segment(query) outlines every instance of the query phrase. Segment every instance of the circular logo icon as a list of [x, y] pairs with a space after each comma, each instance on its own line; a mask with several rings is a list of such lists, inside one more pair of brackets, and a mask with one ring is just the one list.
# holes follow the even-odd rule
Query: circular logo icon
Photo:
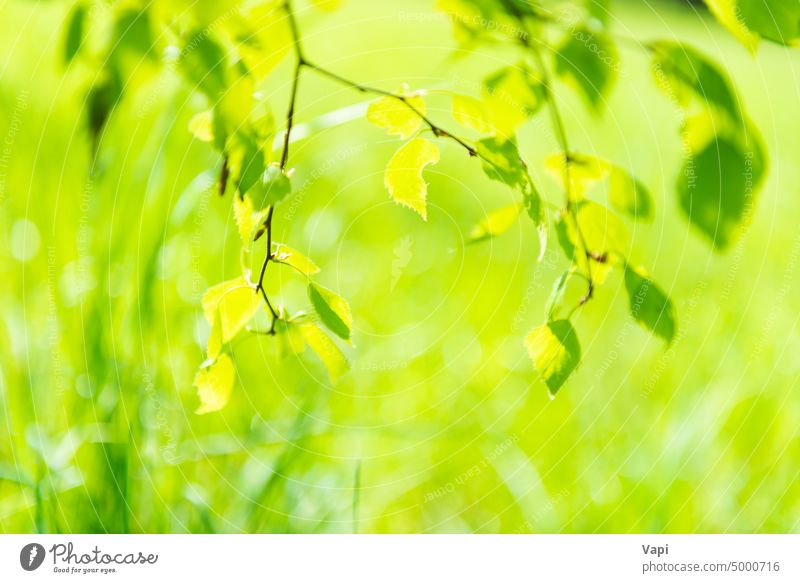
[[33, 571], [40, 567], [44, 560], [46, 555], [44, 547], [37, 543], [30, 543], [23, 547], [20, 553], [20, 563], [23, 569], [27, 571]]

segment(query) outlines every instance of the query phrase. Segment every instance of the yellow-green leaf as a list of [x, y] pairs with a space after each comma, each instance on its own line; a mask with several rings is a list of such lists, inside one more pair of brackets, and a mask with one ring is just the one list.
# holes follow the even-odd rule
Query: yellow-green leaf
[[471, 231], [469, 237], [470, 242], [474, 242], [501, 235], [513, 226], [516, 222], [524, 207], [521, 203], [518, 203], [495, 210], [484, 217]]
[[311, 282], [308, 287], [308, 294], [313, 306], [315, 310], [326, 327], [340, 337], [346, 340], [350, 339], [350, 333], [352, 326], [352, 316], [349, 304], [346, 300], [334, 292]]
[[218, 313], [222, 342], [228, 342], [248, 323], [260, 306], [260, 298], [249, 284], [242, 276], [216, 285], [208, 289], [201, 301], [206, 319], [213, 326]]
[[294, 43], [294, 39], [284, 10], [282, 2], [264, 2], [255, 6], [240, 18], [232, 18], [230, 26], [236, 39], [239, 40], [239, 53], [245, 65], [259, 80], [263, 80], [291, 50]]
[[240, 237], [243, 243], [248, 243], [254, 240], [259, 232], [267, 213], [267, 209], [255, 210], [251, 198], [247, 195], [239, 197], [238, 195], [234, 197], [234, 216]]
[[405, 98], [405, 102], [389, 96], [382, 97], [370, 104], [367, 111], [367, 120], [375, 125], [384, 129], [391, 135], [397, 135], [405, 139], [414, 134], [420, 127], [422, 120], [419, 114], [424, 115], [426, 111], [426, 103], [420, 95], [413, 95]]
[[235, 372], [232, 360], [227, 355], [222, 354], [211, 364], [200, 369], [194, 378], [194, 385], [197, 389], [201, 405], [195, 410], [196, 414], [204, 414], [221, 410], [228, 402], [231, 394], [235, 377]]
[[348, 370], [349, 365], [343, 353], [332, 339], [320, 328], [315, 324], [306, 322], [299, 325], [299, 329], [302, 336], [306, 343], [311, 349], [322, 361], [327, 371], [331, 383], [336, 383], [343, 373]]
[[397, 151], [388, 163], [385, 174], [385, 185], [393, 199], [398, 203], [414, 210], [427, 221], [426, 199], [427, 195], [427, 185], [422, 176], [424, 168], [439, 161], [439, 150], [437, 146], [425, 139], [417, 138], [406, 143]]
[[207, 111], [201, 112], [193, 116], [189, 123], [189, 132], [196, 138], [205, 142], [211, 142], [214, 140], [213, 123], [213, 112], [209, 110]]
[[525, 340], [525, 345], [534, 366], [540, 374], [548, 387], [550, 393], [553, 397], [580, 363], [581, 355], [581, 349], [576, 333], [569, 320], [555, 320], [536, 328], [528, 334]]
[[750, 52], [755, 53], [759, 40], [759, 36], [748, 29], [741, 16], [736, 0], [704, 0], [707, 6], [721, 24], [727, 28]]
[[492, 131], [492, 127], [491, 116], [486, 106], [479, 100], [468, 96], [455, 94], [453, 97], [452, 108], [452, 114], [455, 121], [462, 125], [483, 133]]
[[[574, 199], [581, 199], [591, 186], [605, 179], [609, 174], [611, 167], [606, 161], [596, 157], [583, 154], [571, 153], [568, 158], [562, 153], [547, 156], [544, 162], [545, 167], [551, 176], [564, 190], [569, 192]], [[566, 166], [569, 162], [569, 173], [571, 188], [567, 190], [566, 181], [567, 170]]]
[[273, 243], [272, 260], [276, 262], [291, 266], [298, 271], [306, 275], [312, 275], [317, 273], [321, 270], [312, 260], [294, 249], [281, 243]]

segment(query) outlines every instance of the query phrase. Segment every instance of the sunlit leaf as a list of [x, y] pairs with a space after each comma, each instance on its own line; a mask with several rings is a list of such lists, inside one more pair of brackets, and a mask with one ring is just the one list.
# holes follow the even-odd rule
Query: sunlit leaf
[[439, 161], [439, 150], [437, 146], [427, 140], [416, 138], [401, 146], [388, 163], [385, 174], [385, 185], [390, 194], [395, 201], [416, 211], [423, 219], [427, 221], [427, 209], [426, 205], [427, 185], [422, 176], [424, 168]]
[[267, 167], [264, 172], [259, 187], [256, 191], [261, 199], [261, 207], [265, 207], [273, 205], [284, 199], [292, 190], [291, 181], [285, 172], [281, 170], [277, 164], [272, 164]]
[[292, 267], [304, 275], [312, 275], [317, 273], [321, 270], [312, 260], [294, 249], [281, 243], [273, 243], [272, 260]]
[[704, 0], [718, 21], [724, 26], [751, 51], [755, 50], [758, 40], [762, 37], [778, 44], [797, 46], [800, 41], [800, 2], [796, 0]]
[[309, 347], [320, 359], [323, 363], [327, 371], [330, 381], [335, 384], [342, 375], [348, 370], [349, 366], [347, 360], [342, 352], [333, 340], [320, 328], [315, 324], [306, 322], [298, 325], [301, 335]]
[[242, 196], [234, 196], [234, 216], [239, 234], [243, 243], [248, 243], [252, 241], [257, 237], [258, 231], [260, 229], [267, 214], [267, 208], [256, 210], [251, 199], [248, 195]]
[[[582, 198], [592, 186], [608, 177], [611, 167], [608, 162], [597, 157], [571, 152], [568, 159], [563, 152], [546, 157], [544, 163], [545, 168], [553, 179], [576, 200]], [[566, 165], [569, 161], [569, 176], [571, 188], [567, 190], [566, 183]]]
[[569, 320], [556, 320], [536, 328], [528, 334], [525, 340], [525, 345], [529, 355], [536, 369], [540, 374], [548, 387], [550, 394], [554, 396], [579, 365], [581, 357], [581, 349], [576, 333]]
[[420, 115], [426, 114], [426, 105], [424, 99], [418, 95], [413, 95], [405, 98], [405, 102], [392, 97], [382, 97], [370, 104], [367, 111], [367, 120], [375, 125], [384, 129], [391, 135], [397, 135], [405, 139], [410, 137], [420, 128], [422, 121]]
[[585, 244], [590, 252], [600, 256], [616, 253], [626, 256], [629, 246], [629, 237], [627, 228], [622, 220], [607, 208], [597, 203], [587, 200], [578, 204], [577, 218]]
[[575, 87], [596, 112], [602, 110], [602, 106], [618, 75], [619, 59], [617, 49], [609, 37], [602, 33], [594, 33], [584, 26], [569, 30], [561, 46], [555, 52], [555, 67], [557, 74]]
[[720, 23], [724, 26], [747, 48], [752, 52], [756, 49], [760, 37], [749, 29], [741, 17], [738, 0], [705, 0], [706, 4]]
[[479, 132], [486, 133], [492, 131], [493, 126], [490, 113], [484, 103], [477, 99], [463, 95], [454, 95], [452, 103], [452, 114], [455, 121], [464, 126], [475, 130]]
[[228, 27], [232, 32], [234, 39], [238, 44], [239, 53], [247, 69], [259, 80], [264, 80], [289, 53], [292, 49], [294, 42], [289, 23], [282, 2], [259, 2], [238, 18], [231, 18]]
[[609, 198], [611, 203], [617, 210], [637, 219], [648, 220], [653, 217], [653, 204], [651, 195], [643, 184], [624, 170], [618, 167], [613, 167], [610, 174], [609, 187]]
[[210, 142], [214, 141], [213, 118], [213, 112], [209, 110], [209, 111], [200, 112], [192, 117], [189, 123], [189, 132], [196, 138], [205, 142]]
[[545, 100], [541, 82], [524, 64], [514, 67], [507, 67], [493, 74], [485, 80], [482, 95], [482, 101], [491, 119], [491, 123], [499, 136], [505, 140], [511, 139], [516, 129], [536, 113], [541, 107]]
[[625, 286], [628, 293], [631, 313], [634, 319], [646, 328], [669, 343], [674, 339], [676, 328], [676, 319], [674, 307], [666, 295], [646, 274], [642, 269], [627, 265], [625, 271]]
[[487, 215], [470, 231], [469, 238], [470, 243], [502, 235], [517, 222], [519, 216], [523, 209], [523, 205], [518, 203], [504, 207], [491, 212]]
[[241, 277], [215, 285], [207, 290], [202, 300], [203, 311], [207, 321], [213, 325], [218, 313], [221, 328], [222, 342], [228, 342], [248, 323], [260, 306], [260, 297], [243, 277]]
[[312, 0], [312, 3], [315, 7], [325, 11], [332, 11], [340, 7], [342, 3], [342, 0]]
[[349, 304], [346, 300], [334, 292], [310, 282], [308, 288], [308, 294], [314, 308], [320, 319], [324, 325], [338, 336], [349, 341], [352, 325], [352, 316]]
[[232, 360], [225, 354], [221, 354], [215, 361], [199, 370], [194, 379], [194, 385], [197, 389], [201, 405], [196, 409], [195, 414], [205, 414], [221, 410], [228, 403], [232, 390], [235, 377], [235, 370]]

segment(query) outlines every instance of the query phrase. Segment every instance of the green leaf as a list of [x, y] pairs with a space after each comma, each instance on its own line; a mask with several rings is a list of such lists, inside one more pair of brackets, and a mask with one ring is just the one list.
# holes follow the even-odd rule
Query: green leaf
[[604, 206], [594, 202], [586, 200], [579, 204], [577, 212], [577, 220], [580, 227], [584, 242], [589, 251], [597, 255], [605, 255], [615, 253], [624, 256], [628, 254], [630, 241], [627, 228], [624, 222], [616, 215]]
[[546, 310], [547, 320], [549, 321], [553, 319], [560, 302], [564, 296], [566, 285], [572, 273], [570, 269], [564, 271], [554, 283], [546, 305]]
[[308, 294], [314, 308], [323, 324], [338, 336], [349, 341], [352, 324], [352, 316], [349, 304], [346, 300], [334, 292], [311, 282], [308, 287]]
[[119, 14], [115, 23], [110, 59], [116, 58], [122, 55], [131, 55], [138, 60], [143, 56], [152, 59], [159, 59], [153, 40], [148, 12], [144, 10], [130, 9]]
[[386, 130], [391, 135], [397, 135], [404, 139], [411, 137], [419, 128], [422, 122], [420, 115], [426, 115], [426, 103], [420, 95], [412, 95], [405, 98], [405, 102], [392, 97], [382, 97], [370, 104], [367, 111], [367, 120], [371, 123]]
[[779, 44], [796, 46], [800, 37], [800, 1], [796, 0], [704, 0], [719, 22], [724, 26], [752, 52], [756, 49], [758, 42], [762, 37]]
[[426, 198], [427, 194], [427, 185], [422, 176], [422, 172], [427, 165], [434, 164], [439, 161], [439, 150], [437, 146], [426, 140], [417, 138], [408, 142], [399, 148], [387, 165], [384, 182], [391, 197], [398, 203], [414, 210], [425, 220], [427, 220]]
[[604, 100], [612, 88], [617, 76], [619, 57], [616, 47], [608, 36], [602, 33], [594, 33], [585, 27], [578, 27], [569, 31], [556, 53], [555, 66], [556, 73], [576, 88], [594, 110], [600, 112], [603, 108]]
[[[598, 157], [576, 153], [570, 153], [568, 159], [562, 152], [548, 156], [544, 161], [545, 168], [556, 183], [560, 185], [565, 192], [569, 192], [573, 200], [580, 200], [592, 186], [608, 177], [612, 166], [606, 161]], [[569, 177], [571, 188], [567, 189], [566, 174], [565, 167], [569, 162]]]
[[717, 250], [725, 250], [735, 241], [747, 212], [754, 204], [757, 192], [763, 181], [766, 163], [765, 156], [758, 137], [751, 132], [749, 146], [734, 137], [718, 136], [710, 141], [688, 159], [679, 175], [677, 187], [680, 206], [691, 224], [699, 230]]
[[200, 405], [195, 413], [200, 415], [221, 410], [228, 403], [232, 390], [235, 377], [235, 372], [232, 360], [227, 355], [223, 354], [209, 365], [202, 367], [195, 376], [194, 385], [197, 389], [200, 401]]
[[581, 357], [581, 349], [576, 333], [569, 320], [556, 320], [536, 328], [528, 334], [525, 340], [525, 345], [534, 366], [540, 374], [548, 387], [550, 393], [553, 397], [579, 365]]
[[453, 95], [452, 106], [452, 115], [455, 121], [464, 126], [475, 130], [482, 133], [487, 133], [492, 131], [493, 127], [490, 114], [487, 107], [479, 100], [468, 96], [455, 94], [457, 95]]
[[518, 203], [495, 210], [487, 215], [471, 230], [468, 238], [469, 242], [476, 242], [501, 235], [513, 226], [517, 221], [519, 216], [523, 209], [523, 205]]
[[683, 107], [689, 107], [694, 103], [711, 109], [724, 115], [726, 120], [738, 127], [743, 124], [743, 116], [738, 104], [738, 99], [728, 77], [709, 59], [689, 46], [669, 41], [660, 41], [652, 45], [654, 70], [657, 86], [670, 97], [677, 100]]
[[272, 164], [266, 168], [262, 178], [263, 194], [262, 206], [271, 206], [283, 200], [292, 190], [291, 181], [285, 172], [280, 169], [278, 165]]
[[298, 328], [304, 340], [309, 347], [322, 361], [327, 371], [330, 381], [335, 384], [338, 380], [348, 369], [349, 365], [343, 353], [332, 339], [316, 325], [312, 323], [301, 323]]
[[721, 24], [727, 28], [749, 51], [754, 52], [757, 47], [760, 37], [749, 29], [742, 19], [737, 0], [704, 0], [707, 6]]
[[266, 208], [257, 210], [254, 208], [253, 203], [249, 195], [239, 196], [234, 196], [234, 217], [240, 237], [243, 243], [248, 243], [258, 239], [262, 232], [263, 228], [263, 223], [268, 212]]
[[273, 243], [272, 260], [292, 267], [304, 275], [312, 275], [317, 273], [321, 270], [312, 260], [290, 247], [281, 243]]
[[78, 3], [71, 12], [64, 42], [64, 61], [66, 64], [70, 63], [80, 50], [84, 34], [84, 27], [86, 12], [86, 6], [82, 3]]
[[647, 276], [643, 270], [627, 265], [625, 271], [625, 285], [629, 298], [629, 303], [632, 316], [636, 321], [655, 334], [663, 339], [669, 344], [674, 338], [676, 330], [676, 320], [674, 308], [670, 300], [662, 290]]
[[610, 174], [609, 191], [609, 198], [612, 205], [618, 210], [634, 218], [642, 220], [651, 220], [653, 215], [653, 204], [651, 195], [643, 184], [624, 170], [618, 167], [613, 167]]
[[530, 181], [525, 163], [521, 159], [516, 145], [513, 141], [495, 137], [481, 139], [476, 144], [476, 150], [482, 162], [482, 167], [486, 175], [490, 178], [504, 183], [513, 188], [526, 189]]
[[770, 41], [784, 45], [797, 46], [800, 40], [800, 0], [738, 0], [738, 6], [743, 20], [747, 27]]
[[[265, 198], [267, 194], [264, 181], [266, 168], [264, 154], [254, 137], [241, 131], [232, 136], [229, 142], [229, 167], [235, 184], [241, 196], [257, 185], [261, 186], [260, 198]], [[260, 206], [266, 206], [266, 202], [262, 200]], [[277, 187], [276, 192], [281, 189]]]
[[225, 54], [222, 48], [214, 41], [206, 30], [197, 30], [189, 36], [182, 50], [178, 61], [181, 69], [188, 80], [207, 95], [211, 102], [215, 103], [225, 87]]
[[260, 306], [260, 297], [242, 276], [216, 285], [207, 290], [202, 300], [203, 311], [208, 322], [213, 326], [217, 314], [220, 321], [222, 342], [228, 342], [248, 323]]
[[[295, 41], [282, 2], [258, 2], [246, 11], [241, 18], [232, 18], [228, 24], [234, 38], [238, 43], [238, 51], [241, 58], [247, 68], [259, 81], [263, 81], [291, 51]], [[227, 8], [226, 16], [231, 8]]]
[[511, 140], [517, 128], [533, 116], [541, 107], [545, 101], [544, 92], [541, 82], [523, 63], [515, 67], [508, 67], [500, 70], [493, 74], [484, 81], [482, 99], [485, 108], [491, 119], [491, 124], [502, 139]]

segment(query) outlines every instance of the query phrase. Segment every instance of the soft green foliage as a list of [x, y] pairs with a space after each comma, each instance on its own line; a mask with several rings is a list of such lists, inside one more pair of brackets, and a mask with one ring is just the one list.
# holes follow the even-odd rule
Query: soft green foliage
[[[797, 157], [793, 51], [764, 47], [753, 58], [726, 31], [679, 4], [582, 1], [439, 0], [453, 21], [432, 17], [430, 3], [390, 4], [350, 0], [331, 13], [332, 2], [290, 2], [302, 42], [302, 61], [283, 1], [72, 3], [10, 0], [0, 23], [4, 62], [0, 135], [7, 147], [0, 163], [0, 228], [2, 233], [0, 363], [0, 529], [5, 532], [576, 532], [797, 531], [795, 364]], [[793, 3], [774, 3], [774, 27], [739, 0], [727, 25], [740, 39], [793, 41]]]

